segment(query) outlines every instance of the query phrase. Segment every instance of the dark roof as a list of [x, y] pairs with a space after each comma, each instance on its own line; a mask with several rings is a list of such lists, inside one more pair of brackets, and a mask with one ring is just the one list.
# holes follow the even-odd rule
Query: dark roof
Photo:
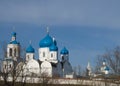
[[51, 62], [52, 67], [57, 67], [57, 63], [53, 63]]

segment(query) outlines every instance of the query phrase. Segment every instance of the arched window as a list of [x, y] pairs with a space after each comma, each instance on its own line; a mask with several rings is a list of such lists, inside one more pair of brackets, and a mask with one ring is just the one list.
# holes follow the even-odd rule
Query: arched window
[[11, 68], [11, 63], [9, 67]]
[[34, 55], [33, 54], [33, 59], [35, 59]]
[[5, 70], [7, 66], [5, 64]]
[[14, 55], [16, 58], [16, 49], [14, 49]]
[[62, 56], [62, 60], [64, 61], [64, 56]]
[[10, 50], [9, 55], [12, 56], [12, 48], [10, 48]]
[[45, 52], [43, 52], [43, 57], [45, 57]]
[[53, 57], [53, 53], [51, 53], [51, 57]]

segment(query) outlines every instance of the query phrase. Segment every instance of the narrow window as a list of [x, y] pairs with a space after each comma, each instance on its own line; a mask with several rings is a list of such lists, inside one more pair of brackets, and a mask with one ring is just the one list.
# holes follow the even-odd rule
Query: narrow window
[[33, 54], [33, 59], [35, 59], [34, 56]]
[[53, 57], [53, 53], [52, 52], [51, 57]]
[[5, 64], [5, 68], [6, 70], [6, 66]]
[[10, 53], [9, 53], [11, 57], [12, 55], [12, 48], [10, 48]]
[[9, 67], [11, 68], [11, 63]]
[[45, 57], [45, 52], [43, 52], [43, 57]]
[[16, 49], [14, 49], [14, 55], [16, 58]]
[[62, 56], [62, 60], [64, 61], [64, 56]]

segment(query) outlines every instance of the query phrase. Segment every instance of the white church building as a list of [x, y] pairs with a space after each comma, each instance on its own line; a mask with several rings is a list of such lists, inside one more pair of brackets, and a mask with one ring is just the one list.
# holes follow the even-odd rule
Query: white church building
[[[50, 35], [48, 31], [46, 35], [38, 44], [39, 46], [38, 53], [39, 59], [36, 60], [35, 57], [35, 50], [32, 45], [31, 42], [29, 45], [26, 50], [26, 54], [25, 61], [21, 58], [20, 57], [20, 43], [17, 41], [16, 36], [17, 35], [15, 31], [14, 33], [13, 31], [11, 41], [8, 43], [7, 48], [7, 57], [3, 59], [2, 71], [5, 72], [11, 71], [11, 70], [13, 67], [14, 64], [16, 68], [20, 69], [22, 66], [23, 72], [23, 74], [28, 76], [32, 74], [36, 75], [37, 76], [42, 76], [44, 74], [49, 77], [55, 77], [55, 76], [63, 78], [72, 78], [74, 77], [74, 73], [73, 72], [72, 67], [69, 61], [69, 51], [64, 47], [59, 53], [58, 50], [57, 41], [52, 37]], [[60, 53], [60, 56], [57, 55]], [[16, 62], [16, 64], [13, 63]], [[20, 68], [18, 67], [21, 66]]]
[[105, 74], [109, 74], [110, 73], [110, 69], [107, 65], [106, 61], [104, 60], [103, 59], [102, 65], [100, 69], [101, 73]]

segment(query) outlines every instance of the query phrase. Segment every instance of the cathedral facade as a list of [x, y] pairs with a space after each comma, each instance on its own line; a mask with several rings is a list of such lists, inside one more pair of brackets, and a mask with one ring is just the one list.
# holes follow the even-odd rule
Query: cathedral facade
[[35, 50], [32, 45], [31, 42], [29, 45], [26, 50], [26, 54], [25, 59], [24, 61], [20, 56], [20, 43], [17, 41], [16, 36], [17, 35], [16, 32], [13, 32], [12, 34], [11, 41], [8, 43], [7, 48], [7, 57], [3, 59], [2, 71], [4, 72], [8, 72], [12, 70], [12, 69], [14, 65], [17, 71], [18, 68], [18, 70], [22, 69], [22, 73], [26, 76], [35, 75], [36, 77], [39, 76], [45, 75], [49, 77], [56, 77], [68, 78], [72, 78], [74, 77], [74, 73], [73, 72], [72, 67], [69, 61], [69, 51], [64, 47], [60, 52], [60, 56], [58, 56], [58, 49], [57, 42], [54, 38], [50, 36], [49, 32], [47, 32], [46, 36], [38, 43], [39, 47], [38, 52], [39, 59], [36, 60], [35, 57]]

